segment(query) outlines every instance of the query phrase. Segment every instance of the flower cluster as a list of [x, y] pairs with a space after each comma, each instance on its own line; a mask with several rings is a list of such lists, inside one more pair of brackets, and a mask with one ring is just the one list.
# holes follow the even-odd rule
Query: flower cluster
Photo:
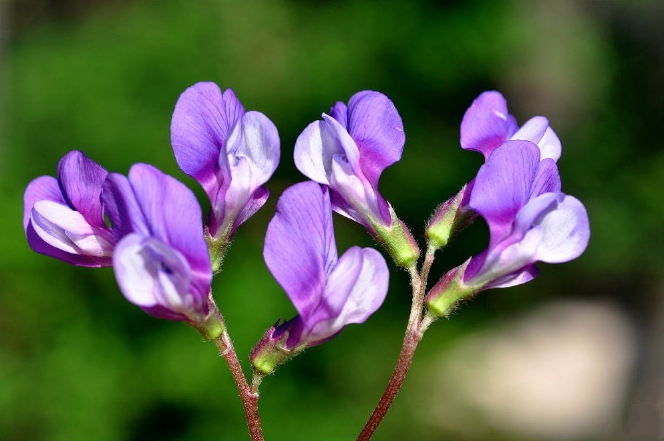
[[[383, 255], [374, 249], [353, 246], [338, 257], [333, 228], [332, 211], [361, 224], [398, 265], [410, 273], [413, 301], [402, 355], [411, 359], [416, 345], [431, 322], [450, 313], [457, 304], [483, 290], [518, 285], [533, 279], [538, 274], [537, 262], [560, 263], [574, 259], [584, 252], [589, 240], [589, 224], [585, 207], [578, 199], [563, 193], [557, 165], [562, 144], [544, 116], [534, 117], [519, 127], [499, 92], [483, 92], [467, 110], [461, 123], [460, 147], [482, 153], [485, 161], [477, 173], [456, 195], [440, 205], [426, 225], [426, 258], [418, 271], [420, 249], [411, 232], [377, 188], [383, 171], [401, 159], [405, 141], [403, 123], [392, 101], [377, 91], [360, 91], [346, 103], [338, 102], [320, 119], [307, 125], [294, 145], [294, 164], [309, 181], [297, 183], [284, 191], [266, 233], [263, 256], [265, 263], [296, 309], [295, 318], [272, 325], [250, 354], [255, 376], [251, 392], [237, 360], [228, 362], [241, 394], [253, 439], [262, 438], [255, 404], [259, 380], [298, 353], [336, 337], [348, 324], [365, 322], [382, 304], [388, 291], [389, 270]], [[175, 105], [170, 128], [173, 151], [180, 169], [200, 183], [211, 205], [205, 218], [193, 192], [176, 179], [147, 164], [133, 164], [127, 176], [108, 171], [79, 151], [68, 152], [60, 161], [56, 178], [44, 175], [32, 181], [25, 190], [23, 223], [28, 243], [37, 252], [80, 266], [113, 268], [122, 294], [153, 317], [187, 322], [216, 343], [225, 357], [234, 351], [210, 287], [237, 229], [264, 205], [270, 192], [264, 187], [277, 168], [280, 158], [280, 142], [276, 127], [262, 112], [246, 111], [232, 90], [222, 91], [215, 83], [197, 83], [183, 92]], [[436, 251], [479, 216], [487, 223], [490, 239], [486, 249], [448, 272], [427, 292], [427, 278]], [[392, 382], [360, 438], [368, 439], [389, 406], [411, 361], [401, 357]]]
[[173, 149], [179, 166], [203, 186], [211, 202], [211, 211], [204, 225], [200, 206], [193, 193], [184, 184], [147, 164], [135, 164], [127, 176], [109, 172], [79, 151], [70, 152], [60, 162], [57, 179], [47, 176], [39, 177], [29, 184], [24, 197], [24, 226], [30, 246], [36, 251], [81, 266], [113, 266], [119, 286], [126, 298], [150, 314], [160, 318], [200, 324], [205, 322], [211, 310], [211, 280], [223, 257], [220, 253], [231, 239], [236, 229], [263, 205], [269, 194], [263, 185], [276, 169], [280, 154], [278, 133], [273, 123], [260, 112], [246, 112], [231, 89], [223, 93], [214, 83], [198, 83], [185, 91], [176, 104], [171, 127]]
[[[466, 188], [463, 201], [455, 209], [477, 213], [487, 222], [490, 233], [490, 241], [487, 249], [446, 274], [431, 290], [427, 298], [428, 307], [435, 314], [446, 315], [455, 303], [481, 290], [518, 285], [533, 279], [538, 271], [535, 262], [562, 263], [578, 257], [586, 248], [589, 238], [589, 225], [586, 210], [579, 200], [561, 192], [561, 182], [556, 162], [561, 155], [561, 143], [545, 117], [534, 117], [519, 128], [514, 117], [508, 113], [505, 99], [497, 92], [485, 92], [475, 100], [464, 116], [461, 126], [461, 148], [482, 152], [485, 160], [476, 177]], [[446, 218], [439, 213], [435, 219]], [[430, 228], [438, 227], [434, 221]]]

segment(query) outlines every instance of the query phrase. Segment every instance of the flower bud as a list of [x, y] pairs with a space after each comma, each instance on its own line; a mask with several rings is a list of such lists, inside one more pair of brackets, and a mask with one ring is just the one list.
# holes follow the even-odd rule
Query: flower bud
[[470, 261], [470, 259], [463, 264], [447, 272], [433, 288], [429, 292], [425, 299], [425, 303], [428, 310], [431, 315], [437, 317], [447, 317], [460, 302], [471, 297], [481, 290], [482, 286], [470, 285], [466, 285], [463, 281], [465, 271]]
[[469, 184], [465, 184], [462, 188], [455, 196], [439, 206], [428, 222], [425, 233], [428, 243], [438, 249], [445, 247], [452, 237], [475, 220], [478, 215], [468, 207], [468, 201], [473, 184], [472, 182]]
[[261, 340], [256, 344], [251, 353], [250, 358], [254, 371], [263, 376], [272, 374], [276, 369], [280, 365], [297, 354], [297, 350], [291, 350], [286, 347], [286, 342], [288, 338], [288, 334], [287, 330], [284, 332], [283, 324], [279, 321], [266, 332]]

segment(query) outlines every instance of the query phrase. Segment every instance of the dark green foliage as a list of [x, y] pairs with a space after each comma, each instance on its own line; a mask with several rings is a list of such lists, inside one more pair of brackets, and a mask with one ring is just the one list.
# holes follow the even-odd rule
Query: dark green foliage
[[[434, 324], [415, 358], [414, 366], [441, 355], [456, 338], [554, 298], [607, 299], [623, 307], [647, 332], [660, 296], [664, 262], [663, 5], [656, 1], [622, 2], [371, 2], [232, 1], [110, 2], [4, 2], [0, 4], [4, 39], [0, 54], [0, 302], [0, 436], [3, 440], [206, 439], [248, 439], [240, 402], [222, 358], [192, 330], [181, 324], [157, 321], [123, 299], [110, 269], [81, 269], [31, 252], [21, 228], [23, 190], [29, 181], [43, 174], [55, 175], [58, 159], [71, 149], [80, 149], [111, 171], [126, 173], [133, 162], [149, 162], [189, 184], [204, 201], [198, 184], [178, 170], [169, 143], [170, 116], [179, 93], [197, 81], [209, 80], [234, 90], [247, 109], [262, 111], [278, 125], [282, 146], [282, 163], [268, 186], [272, 193], [268, 204], [239, 230], [213, 288], [245, 368], [251, 347], [278, 318], [291, 318], [294, 310], [261, 259], [264, 234], [279, 193], [289, 185], [304, 179], [293, 166], [292, 149], [298, 133], [335, 102], [363, 89], [379, 90], [392, 98], [404, 121], [407, 141], [402, 161], [385, 171], [379, 189], [421, 242], [424, 224], [437, 205], [453, 195], [475, 174], [482, 156], [459, 148], [459, 127], [464, 111], [482, 90], [500, 89], [520, 123], [535, 115], [546, 115], [562, 141], [563, 155], [559, 163], [564, 190], [586, 203], [592, 228], [590, 246], [580, 259], [557, 267], [542, 265], [542, 276], [518, 289], [486, 291], [447, 321]], [[337, 339], [310, 350], [264, 380], [260, 405], [268, 440], [354, 439], [377, 401], [396, 361], [411, 299], [406, 274], [394, 268], [386, 304], [363, 326], [350, 326]], [[443, 431], [422, 421], [413, 390], [422, 390], [422, 378], [412, 375], [375, 439], [511, 438], [511, 434]], [[431, 281], [485, 247], [488, 232], [480, 219], [438, 256]], [[339, 251], [355, 244], [371, 246], [371, 240], [358, 225], [335, 215]]]

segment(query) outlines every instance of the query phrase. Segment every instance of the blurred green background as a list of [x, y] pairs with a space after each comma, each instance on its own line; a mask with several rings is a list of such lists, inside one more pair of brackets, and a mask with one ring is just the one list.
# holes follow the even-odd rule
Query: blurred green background
[[[170, 116], [180, 92], [204, 79], [234, 90], [247, 109], [263, 111], [279, 127], [283, 161], [268, 186], [273, 194], [264, 208], [240, 229], [213, 289], [246, 370], [252, 346], [278, 318], [291, 318], [295, 311], [262, 261], [262, 240], [277, 197], [285, 187], [304, 179], [294, 167], [291, 150], [300, 131], [334, 103], [364, 89], [380, 90], [392, 99], [403, 118], [407, 140], [402, 160], [384, 172], [380, 189], [419, 239], [432, 210], [474, 177], [482, 156], [459, 148], [459, 125], [466, 108], [482, 90], [500, 89], [520, 123], [535, 115], [547, 116], [564, 145], [559, 165], [565, 192], [581, 199], [588, 209], [592, 231], [590, 246], [580, 259], [561, 265], [543, 265], [539, 278], [516, 288], [484, 292], [449, 319], [435, 323], [423, 339], [404, 387], [374, 439], [649, 439], [664, 438], [664, 4], [660, 1], [239, 1], [0, 1], [0, 438], [4, 440], [223, 440], [248, 439], [240, 402], [223, 359], [194, 331], [183, 324], [156, 320], [123, 299], [111, 269], [77, 268], [30, 251], [21, 228], [22, 196], [26, 185], [39, 175], [55, 175], [59, 157], [78, 148], [110, 170], [125, 173], [134, 162], [148, 162], [185, 181], [205, 201], [196, 183], [178, 170], [169, 143]], [[275, 440], [353, 440], [376, 404], [396, 361], [409, 309], [409, 285], [404, 273], [393, 268], [389, 295], [384, 305], [365, 325], [348, 327], [339, 337], [300, 356], [263, 381], [260, 403], [266, 437]], [[436, 258], [431, 282], [486, 246], [487, 228], [480, 219]], [[361, 227], [334, 215], [339, 251], [352, 245], [373, 246]]]

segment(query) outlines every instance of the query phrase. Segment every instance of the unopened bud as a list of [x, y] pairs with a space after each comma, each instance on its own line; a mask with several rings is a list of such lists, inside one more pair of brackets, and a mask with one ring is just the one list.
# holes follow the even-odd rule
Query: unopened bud
[[430, 314], [435, 317], [447, 317], [461, 301], [466, 300], [474, 295], [481, 290], [482, 286], [468, 285], [464, 284], [463, 279], [464, 273], [470, 261], [470, 259], [463, 264], [447, 272], [431, 290], [425, 299], [426, 306]]
[[437, 249], [445, 247], [453, 235], [457, 233], [474, 221], [478, 215], [467, 206], [472, 187], [472, 183], [466, 184], [455, 196], [439, 206], [430, 219], [427, 225], [425, 233], [428, 242]]

